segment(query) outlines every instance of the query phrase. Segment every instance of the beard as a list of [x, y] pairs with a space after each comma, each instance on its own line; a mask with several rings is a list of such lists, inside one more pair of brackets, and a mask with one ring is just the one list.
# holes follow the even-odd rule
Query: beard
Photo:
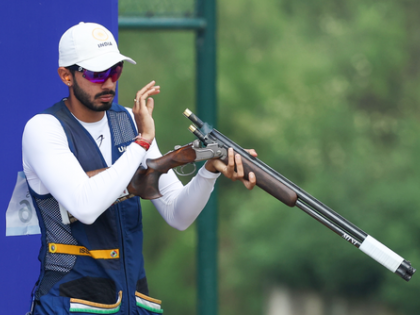
[[[77, 83], [75, 76], [72, 77], [74, 78], [73, 89], [74, 95], [78, 101], [82, 104], [87, 108], [93, 111], [98, 112], [105, 111], [110, 109], [112, 105], [112, 100], [109, 102], [101, 102], [101, 105], [97, 106], [98, 105], [94, 105], [93, 101], [90, 99], [90, 95], [83, 90]], [[111, 95], [115, 96], [115, 92], [112, 90], [108, 90], [97, 94], [93, 97], [93, 100], [100, 98], [101, 96], [108, 95], [112, 94]]]

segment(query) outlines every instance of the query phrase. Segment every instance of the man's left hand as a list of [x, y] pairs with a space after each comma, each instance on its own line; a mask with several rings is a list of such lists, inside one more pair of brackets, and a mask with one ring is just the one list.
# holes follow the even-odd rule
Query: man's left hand
[[[225, 176], [233, 181], [240, 180], [244, 185], [247, 189], [251, 190], [256, 184], [256, 176], [252, 171], [248, 175], [248, 180], [244, 178], [244, 174], [245, 175], [241, 156], [239, 154], [235, 154], [233, 149], [229, 147], [228, 154], [228, 163], [226, 164], [219, 159], [211, 159], [206, 162], [205, 167], [208, 171], [216, 173], [217, 172], [221, 172]], [[257, 154], [254, 149], [251, 149], [246, 151], [256, 158]]]

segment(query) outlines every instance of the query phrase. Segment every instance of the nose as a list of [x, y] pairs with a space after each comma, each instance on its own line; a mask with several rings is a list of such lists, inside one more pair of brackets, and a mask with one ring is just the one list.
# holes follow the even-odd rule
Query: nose
[[113, 82], [110, 76], [102, 85], [102, 89], [112, 89], [116, 84], [116, 82]]

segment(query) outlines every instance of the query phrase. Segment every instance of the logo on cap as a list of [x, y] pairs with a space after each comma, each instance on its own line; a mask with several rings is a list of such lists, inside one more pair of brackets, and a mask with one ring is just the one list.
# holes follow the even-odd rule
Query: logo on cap
[[108, 39], [108, 35], [104, 29], [100, 28], [95, 28], [92, 32], [92, 36], [96, 39], [102, 41], [104, 41]]

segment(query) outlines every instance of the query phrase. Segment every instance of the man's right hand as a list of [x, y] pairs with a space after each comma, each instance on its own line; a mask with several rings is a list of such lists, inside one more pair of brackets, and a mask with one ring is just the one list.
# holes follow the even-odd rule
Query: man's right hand
[[155, 137], [155, 127], [153, 118], [152, 114], [154, 107], [154, 99], [149, 97], [160, 93], [160, 86], [155, 86], [155, 81], [151, 81], [151, 82], [137, 92], [133, 108], [133, 112], [139, 134], [141, 134], [141, 137], [148, 141], [152, 142]]

